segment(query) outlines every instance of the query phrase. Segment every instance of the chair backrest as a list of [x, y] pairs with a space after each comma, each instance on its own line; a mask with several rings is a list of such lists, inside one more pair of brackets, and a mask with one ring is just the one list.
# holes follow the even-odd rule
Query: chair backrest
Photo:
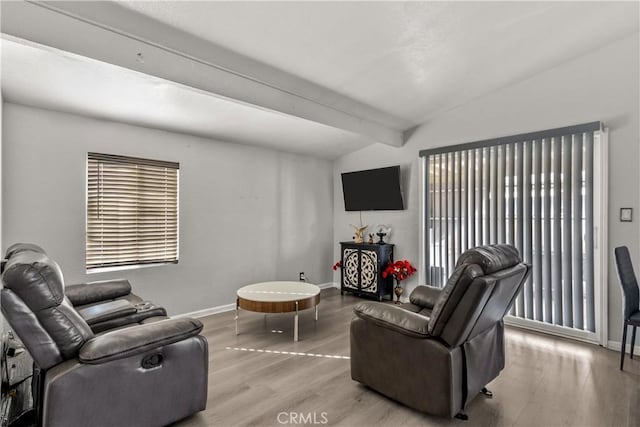
[[462, 254], [458, 259], [455, 270], [449, 279], [433, 309], [429, 325], [429, 333], [440, 338], [451, 347], [458, 346], [489, 328], [504, 317], [521, 289], [529, 273], [529, 266], [523, 263], [516, 248], [509, 245], [489, 245], [471, 249]]
[[624, 246], [614, 248], [614, 253], [619, 280], [623, 292], [624, 306], [624, 320], [628, 320], [631, 315], [640, 309], [640, 292], [628, 248]]
[[4, 288], [0, 291], [0, 303], [3, 314], [15, 332], [20, 338], [38, 366], [45, 369], [76, 356], [83, 344], [93, 336], [91, 329], [73, 307], [64, 294], [64, 285], [62, 273], [57, 263], [49, 258], [42, 249], [34, 245], [25, 244], [10, 246], [3, 264], [2, 279]]

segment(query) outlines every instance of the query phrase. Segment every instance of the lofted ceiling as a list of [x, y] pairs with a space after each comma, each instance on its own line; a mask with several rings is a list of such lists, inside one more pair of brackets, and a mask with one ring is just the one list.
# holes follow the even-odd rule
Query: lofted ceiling
[[470, 2], [458, 1], [404, 2], [387, 1], [373, 2], [204, 2], [178, 1], [166, 2], [124, 1], [121, 5], [229, 49], [291, 73], [418, 125], [440, 112], [553, 67], [639, 30], [638, 2]]
[[2, 88], [4, 100], [123, 122], [333, 159], [378, 141], [395, 146], [403, 144], [403, 133], [443, 112], [554, 67], [640, 30], [639, 2], [470, 2], [448, 1], [426, 2], [299, 2], [130, 1], [124, 2], [2, 2]]

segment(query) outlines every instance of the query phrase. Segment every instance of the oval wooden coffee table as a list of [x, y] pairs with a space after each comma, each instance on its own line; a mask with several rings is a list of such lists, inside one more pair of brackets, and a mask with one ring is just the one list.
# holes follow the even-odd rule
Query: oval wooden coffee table
[[238, 325], [239, 309], [262, 313], [288, 313], [295, 312], [294, 321], [294, 341], [298, 341], [298, 325], [299, 311], [311, 308], [315, 308], [315, 319], [317, 322], [318, 316], [318, 310], [317, 306], [320, 301], [320, 288], [315, 285], [303, 282], [285, 281], [276, 281], [272, 282], [265, 282], [248, 285], [238, 289], [237, 294], [236, 314], [235, 318], [236, 324], [236, 336], [238, 333]]

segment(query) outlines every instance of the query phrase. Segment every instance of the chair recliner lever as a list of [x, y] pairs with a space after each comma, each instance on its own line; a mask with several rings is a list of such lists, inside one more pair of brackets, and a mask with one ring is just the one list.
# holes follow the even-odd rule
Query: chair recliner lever
[[156, 353], [145, 356], [142, 360], [141, 363], [141, 367], [144, 369], [152, 369], [161, 366], [164, 359], [164, 356], [160, 353]]

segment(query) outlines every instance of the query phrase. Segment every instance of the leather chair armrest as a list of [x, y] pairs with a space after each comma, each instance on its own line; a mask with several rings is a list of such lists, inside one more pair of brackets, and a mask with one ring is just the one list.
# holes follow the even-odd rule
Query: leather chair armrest
[[115, 300], [76, 309], [81, 316], [89, 325], [93, 325], [121, 317], [133, 314], [138, 312], [138, 309], [128, 301], [124, 300]]
[[420, 306], [425, 308], [432, 309], [440, 296], [443, 288], [438, 288], [431, 286], [422, 285], [415, 288], [412, 292], [409, 299], [412, 304]]
[[78, 306], [118, 298], [127, 295], [131, 293], [131, 286], [127, 279], [118, 279], [114, 280], [110, 280], [65, 286], [65, 294], [74, 306]]
[[367, 302], [365, 303], [358, 303], [354, 308], [355, 314], [362, 319], [374, 322], [378, 325], [401, 333], [410, 336], [420, 338], [430, 337], [428, 331], [429, 317], [408, 311], [400, 307], [388, 304], [373, 302]]
[[148, 351], [155, 348], [171, 344], [199, 334], [204, 326], [197, 319], [185, 318], [178, 319], [169, 319], [147, 324], [135, 326], [106, 333], [90, 340], [80, 349], [79, 356], [80, 363], [91, 364], [101, 364], [109, 361], [128, 357]]

